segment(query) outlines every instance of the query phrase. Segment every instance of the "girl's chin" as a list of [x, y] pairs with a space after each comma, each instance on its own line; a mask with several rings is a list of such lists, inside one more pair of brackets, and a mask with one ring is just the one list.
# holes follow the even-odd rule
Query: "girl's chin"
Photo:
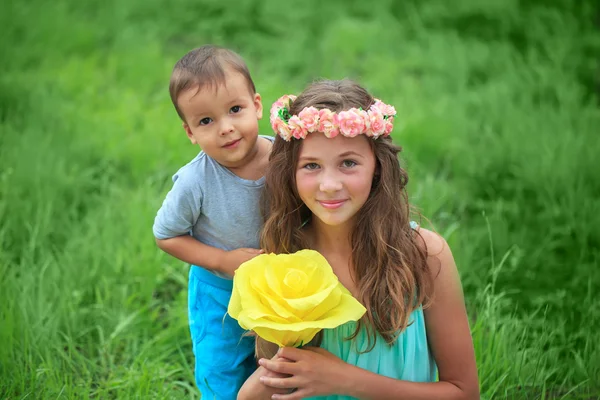
[[320, 219], [317, 214], [316, 216], [320, 221], [320, 222], [326, 226], [333, 228], [338, 228], [346, 226], [350, 225], [351, 219], [346, 218], [340, 219], [326, 218]]

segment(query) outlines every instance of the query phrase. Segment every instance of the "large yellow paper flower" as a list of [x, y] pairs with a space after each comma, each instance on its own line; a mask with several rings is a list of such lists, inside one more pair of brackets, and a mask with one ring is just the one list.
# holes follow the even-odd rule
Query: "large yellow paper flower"
[[367, 311], [339, 281], [325, 258], [318, 252], [311, 250], [302, 250], [293, 254], [262, 254], [242, 264], [235, 273], [233, 281], [233, 290], [227, 313], [237, 320], [242, 328], [253, 331], [263, 339], [281, 346], [300, 346], [309, 342], [322, 328], [334, 328], [349, 321], [357, 321]]

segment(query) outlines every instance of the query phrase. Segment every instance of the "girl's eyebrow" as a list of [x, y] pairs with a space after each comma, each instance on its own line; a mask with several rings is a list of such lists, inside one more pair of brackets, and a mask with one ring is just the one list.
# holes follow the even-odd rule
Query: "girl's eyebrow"
[[299, 161], [314, 161], [318, 160], [318, 158], [310, 156], [301, 156], [300, 158], [299, 156]]
[[[357, 157], [360, 158], [364, 158], [364, 156], [357, 152], [351, 150], [346, 152], [342, 153], [337, 156], [339, 158], [345, 158], [351, 156]], [[300, 158], [299, 156], [299, 161], [317, 161], [320, 159], [319, 158], [312, 156], [301, 156]]]
[[339, 155], [340, 158], [344, 158], [349, 156], [353, 156], [357, 157], [364, 158], [364, 156], [354, 151], [348, 151]]

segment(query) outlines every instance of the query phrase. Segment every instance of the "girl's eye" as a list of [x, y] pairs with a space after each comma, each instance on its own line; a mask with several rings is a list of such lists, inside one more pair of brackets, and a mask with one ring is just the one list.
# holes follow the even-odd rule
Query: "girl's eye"
[[204, 126], [204, 125], [208, 125], [208, 124], [213, 121], [211, 120], [213, 119], [207, 117], [202, 119], [201, 118], [199, 125]]
[[357, 165], [357, 163], [355, 161], [351, 160], [345, 160], [342, 162], [342, 166], [346, 168], [351, 168]]
[[239, 113], [241, 111], [241, 107], [236, 105], [237, 106], [234, 106], [229, 110], [233, 113]]
[[319, 165], [315, 163], [307, 163], [303, 168], [310, 170], [314, 170], [320, 167], [319, 166]]

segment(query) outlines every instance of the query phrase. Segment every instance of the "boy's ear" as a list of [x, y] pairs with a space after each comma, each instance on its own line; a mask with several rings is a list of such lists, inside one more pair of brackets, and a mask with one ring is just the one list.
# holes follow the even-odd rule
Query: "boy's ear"
[[254, 98], [254, 103], [256, 110], [256, 115], [258, 120], [262, 119], [263, 113], [263, 109], [261, 97], [259, 93], [255, 93]]
[[186, 133], [192, 144], [197, 144], [197, 143], [191, 130], [189, 126], [186, 122], [183, 122], [182, 125]]

